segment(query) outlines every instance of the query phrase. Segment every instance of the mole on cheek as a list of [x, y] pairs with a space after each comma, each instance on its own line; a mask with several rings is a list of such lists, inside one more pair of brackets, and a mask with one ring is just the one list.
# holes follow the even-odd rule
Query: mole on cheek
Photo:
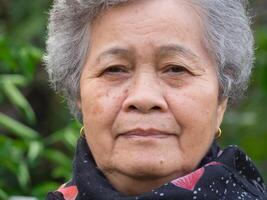
[[123, 92], [123, 94], [126, 94], [124, 95], [128, 94], [129, 89], [125, 89]]
[[109, 91], [111, 90], [106, 90], [105, 95], [107, 97], [111, 96], [110, 95]]

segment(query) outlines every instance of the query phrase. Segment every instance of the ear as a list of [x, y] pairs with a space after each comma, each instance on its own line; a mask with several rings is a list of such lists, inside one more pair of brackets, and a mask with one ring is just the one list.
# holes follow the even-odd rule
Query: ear
[[224, 115], [225, 112], [227, 107], [228, 102], [228, 98], [224, 98], [226, 99], [221, 100], [218, 105], [217, 114], [217, 127], [216, 127], [218, 130], [222, 122]]
[[82, 110], [82, 105], [80, 97], [79, 100], [78, 98], [76, 103], [79, 109]]

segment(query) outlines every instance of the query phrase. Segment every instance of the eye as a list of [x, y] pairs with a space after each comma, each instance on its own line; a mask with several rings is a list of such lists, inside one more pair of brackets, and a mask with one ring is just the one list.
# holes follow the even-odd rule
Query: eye
[[184, 67], [179, 65], [178, 65], [169, 65], [166, 67], [164, 72], [171, 73], [181, 73], [189, 71]]
[[105, 69], [102, 73], [103, 74], [113, 74], [122, 73], [126, 73], [127, 71], [123, 65], [112, 65], [114, 66], [110, 66]]

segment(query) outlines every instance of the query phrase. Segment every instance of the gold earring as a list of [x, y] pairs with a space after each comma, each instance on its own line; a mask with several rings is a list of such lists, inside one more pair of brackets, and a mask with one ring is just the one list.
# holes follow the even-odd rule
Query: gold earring
[[222, 134], [222, 130], [219, 128], [218, 127], [218, 132], [216, 134], [216, 138], [215, 136], [216, 139], [220, 138]]
[[81, 137], [85, 137], [84, 130], [84, 126], [82, 126], [80, 130], [80, 133]]

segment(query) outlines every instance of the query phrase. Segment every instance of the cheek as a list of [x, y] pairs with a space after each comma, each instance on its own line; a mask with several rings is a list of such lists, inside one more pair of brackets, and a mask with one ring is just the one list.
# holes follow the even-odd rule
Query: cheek
[[123, 92], [121, 92], [121, 89], [112, 89], [108, 87], [102, 86], [104, 85], [94, 84], [96, 85], [91, 84], [81, 90], [81, 95], [82, 109], [85, 123], [88, 122], [88, 123], [92, 123], [99, 120], [102, 122], [99, 124], [106, 124], [113, 120], [120, 107], [123, 97]]
[[99, 146], [103, 145], [107, 148], [111, 148], [113, 139], [111, 133], [113, 122], [114, 122], [121, 107], [125, 94], [123, 88], [110, 88], [105, 85], [97, 83], [92, 83], [85, 86], [81, 87], [81, 101], [83, 116], [83, 121], [85, 128], [86, 132], [86, 136], [89, 142], [90, 147]]
[[202, 124], [204, 126], [206, 121], [209, 125], [210, 123], [210, 119], [212, 119], [217, 110], [217, 94], [214, 92], [201, 91], [201, 90], [184, 91], [180, 90], [181, 91], [170, 91], [168, 97], [170, 109], [173, 114], [178, 122], [185, 126], [192, 127], [193, 127], [198, 123]]
[[93, 154], [98, 166], [102, 166], [109, 162], [110, 154], [114, 145], [114, 141], [113, 136], [111, 131], [113, 123], [121, 107], [122, 102], [124, 98], [124, 93], [122, 88], [112, 89], [104, 85], [96, 84], [90, 84], [81, 88], [81, 98], [83, 117], [83, 122], [85, 127], [86, 135], [87, 142]]
[[169, 101], [170, 110], [171, 110], [177, 122], [181, 127], [182, 131], [179, 140], [180, 146], [183, 151], [188, 159], [202, 158], [208, 149], [212, 142], [213, 138], [215, 125], [216, 123], [217, 100], [216, 92], [212, 92], [212, 89], [210, 92], [198, 90], [194, 90], [190, 91], [188, 90], [186, 91], [172, 91], [168, 97]]

